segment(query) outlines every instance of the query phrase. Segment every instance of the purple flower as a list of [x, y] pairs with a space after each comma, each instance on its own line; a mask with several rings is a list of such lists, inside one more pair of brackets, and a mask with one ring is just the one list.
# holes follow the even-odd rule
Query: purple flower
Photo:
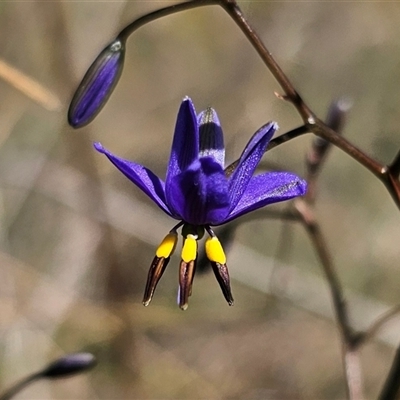
[[102, 109], [117, 84], [122, 72], [124, 60], [125, 50], [124, 43], [117, 39], [110, 44], [103, 50], [92, 64], [83, 79], [73, 97], [68, 112], [68, 121], [71, 126], [75, 128], [83, 127], [92, 121]]
[[158, 248], [149, 272], [143, 303], [146, 307], [150, 302], [157, 284], [163, 273], [176, 246], [178, 238], [177, 229], [183, 226], [182, 233], [184, 238], [180, 265], [178, 303], [182, 309], [186, 309], [191, 292], [197, 257], [197, 241], [203, 237], [205, 230], [209, 236], [205, 244], [206, 255], [210, 261], [219, 284], [229, 305], [233, 305], [225, 253], [211, 226], [221, 225], [266, 205], [290, 199], [294, 197], [304, 195], [306, 191], [306, 182], [294, 174], [286, 172], [270, 172], [252, 176], [263, 155], [270, 140], [278, 127], [276, 123], [271, 122], [263, 126], [255, 133], [246, 146], [233, 172], [228, 177], [224, 168], [225, 151], [222, 130], [216, 113], [211, 107], [197, 115], [191, 100], [187, 97], [183, 100], [178, 115], [165, 182], [144, 166], [115, 156], [98, 143], [93, 144], [96, 149], [107, 156], [112, 163], [129, 179], [145, 193], [166, 213], [173, 218], [180, 221], [164, 239]]

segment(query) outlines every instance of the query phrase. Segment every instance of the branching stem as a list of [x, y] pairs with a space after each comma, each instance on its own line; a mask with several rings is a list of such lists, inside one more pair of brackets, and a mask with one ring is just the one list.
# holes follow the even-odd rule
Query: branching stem
[[[400, 207], [400, 183], [397, 176], [394, 175], [389, 167], [378, 162], [331, 129], [324, 122], [317, 118], [311, 110], [306, 104], [296, 90], [252, 27], [249, 24], [240, 8], [235, 0], [219, 0], [218, 3], [224, 8], [248, 39], [284, 91], [285, 95], [283, 97], [294, 105], [310, 132], [330, 142], [345, 152], [361, 164], [370, 171], [383, 182], [399, 209]], [[394, 163], [396, 169], [400, 161]]]

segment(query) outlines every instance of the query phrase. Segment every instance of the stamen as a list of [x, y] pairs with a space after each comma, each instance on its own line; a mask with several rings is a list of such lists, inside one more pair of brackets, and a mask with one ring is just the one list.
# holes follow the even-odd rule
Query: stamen
[[195, 259], [189, 262], [181, 261], [180, 265], [179, 276], [179, 285], [178, 300], [179, 306], [182, 310], [186, 310], [188, 307], [188, 299], [192, 292], [192, 287], [193, 279], [195, 271], [196, 263]]
[[233, 306], [234, 300], [231, 293], [230, 282], [229, 274], [228, 269], [226, 264], [221, 264], [217, 262], [211, 262], [212, 268], [218, 282], [225, 298], [229, 305], [229, 306]]
[[144, 296], [142, 301], [144, 306], [148, 306], [151, 301], [157, 285], [165, 270], [169, 262], [170, 258], [159, 257], [155, 256], [149, 270]]
[[195, 260], [197, 256], [197, 236], [191, 235], [193, 234], [188, 234], [186, 238], [185, 237], [181, 255], [182, 260], [186, 263], [188, 263]]
[[221, 264], [225, 264], [226, 262], [226, 256], [220, 242], [216, 236], [207, 239], [205, 243], [205, 249], [207, 257], [211, 262], [215, 262]]
[[156, 251], [156, 255], [153, 260], [149, 270], [145, 291], [143, 299], [143, 305], [148, 306], [151, 301], [157, 285], [165, 270], [169, 262], [171, 256], [175, 249], [178, 240], [178, 236], [176, 230], [182, 223], [180, 223], [170, 231], [170, 232], [163, 240], [159, 246]]
[[156, 251], [156, 256], [160, 258], [162, 257], [167, 258], [171, 256], [171, 255], [174, 251], [175, 250], [178, 239], [178, 235], [177, 235], [176, 231], [171, 231], [163, 240], [159, 246]]
[[215, 235], [215, 234], [210, 227], [205, 227], [210, 236], [205, 243], [205, 249], [207, 257], [211, 262], [212, 268], [218, 282], [225, 298], [229, 305], [233, 305], [234, 301], [231, 293], [229, 273], [226, 263], [226, 256], [221, 244], [219, 240]]

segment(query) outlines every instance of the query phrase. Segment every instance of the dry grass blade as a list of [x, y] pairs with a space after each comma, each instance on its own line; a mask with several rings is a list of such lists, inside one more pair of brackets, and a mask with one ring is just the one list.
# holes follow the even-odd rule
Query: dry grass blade
[[32, 78], [23, 73], [3, 60], [0, 59], [0, 77], [5, 81], [49, 111], [59, 111], [63, 105], [60, 100], [56, 95]]

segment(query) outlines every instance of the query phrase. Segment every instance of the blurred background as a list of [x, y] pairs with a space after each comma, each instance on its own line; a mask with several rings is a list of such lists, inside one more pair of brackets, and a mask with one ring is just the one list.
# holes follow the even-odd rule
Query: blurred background
[[[302, 124], [293, 107], [272, 94], [280, 89], [247, 40], [222, 9], [212, 5], [168, 17], [143, 26], [129, 39], [123, 76], [110, 100], [94, 122], [76, 132], [65, 123], [70, 99], [91, 62], [124, 26], [141, 15], [173, 2], [114, 1], [104, 2], [40, 1], [2, 2], [0, 8], [0, 383], [3, 389], [66, 352], [89, 351], [96, 355], [100, 364], [88, 374], [61, 381], [37, 382], [18, 396], [23, 399], [338, 399], [345, 396], [340, 343], [327, 286], [313, 248], [303, 228], [293, 223], [265, 219], [262, 213], [237, 227], [228, 257], [235, 305], [228, 308], [212, 273], [197, 274], [188, 311], [182, 312], [176, 305], [179, 254], [173, 257], [149, 307], [140, 304], [148, 271], [156, 247], [175, 222], [167, 217], [91, 146], [97, 140], [114, 153], [145, 165], [164, 177], [177, 112], [183, 96], [190, 95], [198, 111], [212, 105], [217, 111], [225, 133], [228, 162], [237, 158], [251, 134], [269, 119], [279, 122], [281, 134]], [[323, 119], [330, 102], [344, 94], [354, 102], [343, 134], [363, 150], [388, 164], [400, 148], [400, 81], [400, 6], [393, 2], [286, 2], [248, 1], [240, 3], [247, 17], [310, 107]], [[354, 327], [363, 330], [383, 312], [400, 303], [399, 287], [400, 233], [399, 214], [389, 194], [373, 176], [340, 150], [333, 149], [318, 182], [317, 214], [345, 290]], [[400, 337], [400, 318], [392, 320], [375, 340], [362, 348], [361, 358], [366, 398], [377, 398]], [[313, 137], [306, 135], [269, 152], [264, 165], [305, 175], [304, 158]]]

